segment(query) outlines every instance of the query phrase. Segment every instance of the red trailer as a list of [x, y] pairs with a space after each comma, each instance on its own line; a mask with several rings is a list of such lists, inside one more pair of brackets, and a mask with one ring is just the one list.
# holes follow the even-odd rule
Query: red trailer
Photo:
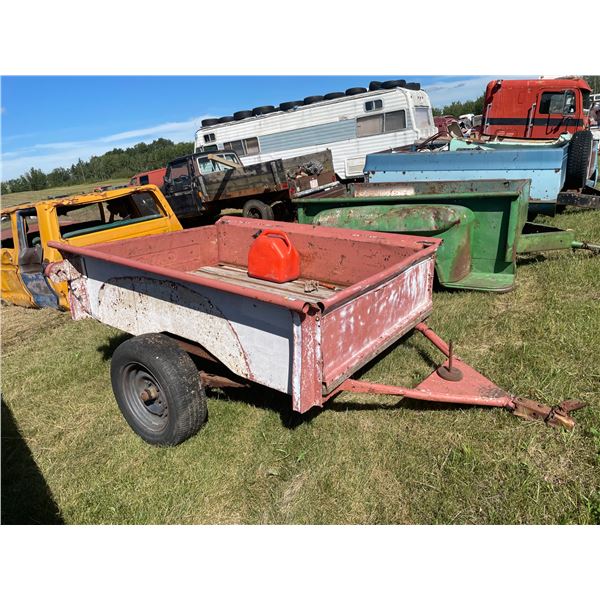
[[[252, 381], [291, 396], [293, 410], [304, 413], [342, 391], [406, 396], [420, 400], [507, 408], [517, 415], [572, 427], [574, 422], [568, 414], [576, 405], [564, 404], [552, 408], [511, 396], [452, 354], [452, 347], [439, 338], [424, 322], [432, 310], [432, 290], [436, 252], [440, 239], [226, 217], [213, 225], [150, 237], [79, 247], [51, 242], [67, 259], [49, 266], [47, 276], [70, 282], [72, 316], [76, 319], [91, 317], [136, 336], [122, 343], [112, 357], [111, 376], [115, 397], [128, 424], [148, 443], [173, 446], [194, 434], [205, 422], [207, 411], [204, 387], [244, 386]], [[447, 360], [414, 389], [374, 383], [351, 378], [362, 367], [413, 329], [426, 336]], [[300, 278], [280, 284], [248, 276], [248, 253], [260, 231], [276, 228], [284, 232], [300, 256]], [[190, 354], [201, 359], [200, 377]]]

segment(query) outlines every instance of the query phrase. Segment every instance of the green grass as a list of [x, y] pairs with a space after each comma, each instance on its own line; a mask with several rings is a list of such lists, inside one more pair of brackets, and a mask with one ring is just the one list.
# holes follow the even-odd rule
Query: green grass
[[1, 203], [2, 208], [10, 207], [18, 204], [45, 199], [49, 196], [56, 196], [66, 194], [75, 194], [85, 192], [91, 192], [96, 186], [113, 185], [118, 185], [128, 183], [129, 179], [114, 179], [104, 181], [61, 187], [52, 188], [36, 191], [21, 192], [9, 194], [2, 194]]
[[[304, 418], [291, 413], [289, 400], [255, 387], [235, 394], [216, 393], [209, 397], [209, 421], [198, 435], [174, 449], [149, 447], [128, 428], [113, 399], [109, 375], [110, 356], [123, 334], [92, 320], [73, 322], [68, 314], [2, 306], [2, 388], [3, 394], [2, 521], [89, 523], [600, 523], [600, 257], [565, 251], [521, 259], [516, 290], [508, 294], [437, 291], [434, 296], [434, 313], [429, 322], [441, 336], [455, 341], [459, 355], [492, 380], [515, 393], [551, 404], [572, 398], [588, 403], [576, 414], [577, 426], [571, 433], [520, 420], [499, 409], [458, 408], [378, 397], [344, 394]], [[418, 335], [410, 336], [370, 367], [363, 377], [383, 382], [414, 385], [431, 370], [423, 355], [439, 362], [440, 356]], [[554, 218], [555, 225], [574, 228], [585, 241], [600, 240], [600, 212], [570, 212]]]

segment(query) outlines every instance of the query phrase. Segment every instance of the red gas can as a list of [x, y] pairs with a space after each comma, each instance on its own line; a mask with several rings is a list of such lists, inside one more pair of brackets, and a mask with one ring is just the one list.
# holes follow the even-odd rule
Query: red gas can
[[250, 247], [248, 255], [248, 276], [280, 283], [291, 281], [298, 278], [300, 274], [300, 261], [298, 252], [291, 243], [286, 233], [279, 230], [263, 230]]

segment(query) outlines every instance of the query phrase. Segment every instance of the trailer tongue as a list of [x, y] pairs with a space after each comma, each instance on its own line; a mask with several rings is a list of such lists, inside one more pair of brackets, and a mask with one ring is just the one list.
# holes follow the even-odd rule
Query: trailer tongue
[[[174, 446], [196, 433], [206, 418], [206, 399], [202, 385], [221, 386], [257, 383], [290, 395], [294, 411], [304, 413], [342, 391], [403, 396], [419, 400], [506, 408], [516, 415], [570, 428], [575, 424], [568, 413], [581, 405], [564, 403], [553, 408], [511, 396], [466, 364], [424, 322], [431, 312], [435, 254], [441, 240], [420, 237], [321, 227], [228, 217], [220, 219], [215, 225], [139, 240], [130, 240], [77, 248], [58, 243], [51, 244], [63, 252], [66, 260], [48, 265], [47, 276], [69, 282], [72, 315], [75, 319], [91, 317], [137, 336], [124, 342], [114, 353], [111, 376], [116, 399], [129, 425], [148, 443]], [[352, 378], [355, 372], [415, 328], [447, 356], [442, 365], [414, 389], [378, 384]], [[275, 226], [285, 233], [300, 255], [300, 278], [280, 284], [247, 276], [247, 254], [258, 232]], [[189, 354], [202, 358], [200, 378]]]

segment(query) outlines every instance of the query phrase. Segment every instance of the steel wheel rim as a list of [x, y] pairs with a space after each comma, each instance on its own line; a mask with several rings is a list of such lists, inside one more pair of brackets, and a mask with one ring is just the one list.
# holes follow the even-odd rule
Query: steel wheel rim
[[158, 433], [165, 429], [168, 423], [168, 406], [165, 395], [160, 386], [156, 377], [144, 366], [138, 363], [130, 363], [124, 367], [121, 375], [125, 401], [132, 414], [144, 427], [153, 432]]
[[262, 217], [260, 210], [257, 208], [252, 207], [248, 209], [248, 214], [250, 218], [259, 219], [263, 218]]

